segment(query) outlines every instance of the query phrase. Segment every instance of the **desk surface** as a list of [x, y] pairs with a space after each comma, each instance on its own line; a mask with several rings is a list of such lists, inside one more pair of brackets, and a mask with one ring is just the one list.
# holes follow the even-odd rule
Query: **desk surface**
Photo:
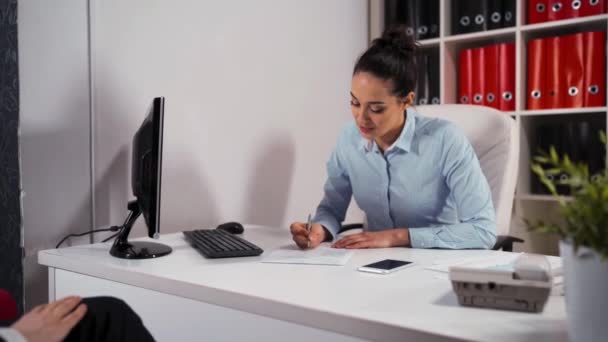
[[[431, 250], [400, 248], [357, 250], [346, 266], [294, 265], [261, 263], [262, 258], [274, 249], [293, 245], [286, 229], [248, 226], [243, 237], [264, 249], [265, 253], [258, 257], [223, 259], [206, 259], [189, 245], [180, 233], [161, 236], [160, 241], [173, 247], [173, 253], [166, 257], [148, 260], [125, 260], [109, 256], [109, 243], [40, 251], [37, 260], [43, 265], [106, 279], [248, 312], [367, 339], [398, 340], [415, 332], [421, 336], [447, 337], [457, 339], [483, 341], [567, 341], [564, 296], [551, 296], [543, 312], [538, 314], [460, 307], [448, 280], [437, 276], [436, 272], [423, 269], [437, 261], [457, 258], [490, 255], [501, 252], [482, 250]], [[389, 275], [377, 275], [355, 271], [359, 266], [386, 258], [393, 258], [414, 261], [417, 265]]]

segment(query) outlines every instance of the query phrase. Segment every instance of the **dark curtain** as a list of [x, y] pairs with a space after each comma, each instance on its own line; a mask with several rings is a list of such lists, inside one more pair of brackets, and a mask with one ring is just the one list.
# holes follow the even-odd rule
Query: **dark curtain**
[[21, 210], [18, 127], [19, 123], [18, 43], [17, 34], [17, 0], [0, 0], [0, 287], [10, 292], [17, 301], [20, 313], [23, 312], [23, 273], [21, 239]]

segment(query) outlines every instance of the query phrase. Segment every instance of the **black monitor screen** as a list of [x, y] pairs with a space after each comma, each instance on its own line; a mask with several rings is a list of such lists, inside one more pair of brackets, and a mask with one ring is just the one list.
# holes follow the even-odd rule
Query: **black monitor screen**
[[132, 190], [137, 199], [138, 204], [146, 222], [149, 237], [157, 237], [160, 231], [159, 227], [160, 219], [161, 180], [162, 164], [162, 151], [164, 108], [164, 97], [159, 97], [154, 99], [152, 104], [148, 110], [146, 117], [134, 137], [133, 142], [132, 167]]

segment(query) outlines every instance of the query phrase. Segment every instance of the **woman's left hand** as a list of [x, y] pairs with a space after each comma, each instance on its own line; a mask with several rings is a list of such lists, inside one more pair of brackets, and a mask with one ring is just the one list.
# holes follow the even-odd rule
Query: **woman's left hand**
[[409, 246], [409, 234], [408, 230], [404, 228], [394, 229], [376, 232], [364, 232], [350, 235], [343, 238], [333, 244], [332, 247], [337, 248], [355, 249], [366, 248], [383, 248], [401, 246]]

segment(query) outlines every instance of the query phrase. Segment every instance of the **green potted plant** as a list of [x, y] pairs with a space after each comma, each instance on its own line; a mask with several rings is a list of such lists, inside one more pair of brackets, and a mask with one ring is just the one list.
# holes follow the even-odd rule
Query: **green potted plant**
[[[568, 155], [559, 156], [553, 146], [548, 153], [544, 152], [534, 158], [532, 170], [558, 201], [561, 215], [565, 222], [561, 225], [539, 222], [530, 226], [535, 231], [558, 234], [560, 238], [560, 254], [562, 258], [564, 275], [564, 286], [570, 341], [608, 341], [608, 327], [606, 315], [608, 304], [608, 167], [599, 173], [590, 176], [587, 164], [572, 162]], [[572, 197], [567, 199], [557, 193], [557, 189], [559, 185], [569, 187]], [[604, 145], [607, 145], [606, 133], [600, 132], [600, 138]], [[567, 179], [556, 180], [553, 176], [567, 174]]]

